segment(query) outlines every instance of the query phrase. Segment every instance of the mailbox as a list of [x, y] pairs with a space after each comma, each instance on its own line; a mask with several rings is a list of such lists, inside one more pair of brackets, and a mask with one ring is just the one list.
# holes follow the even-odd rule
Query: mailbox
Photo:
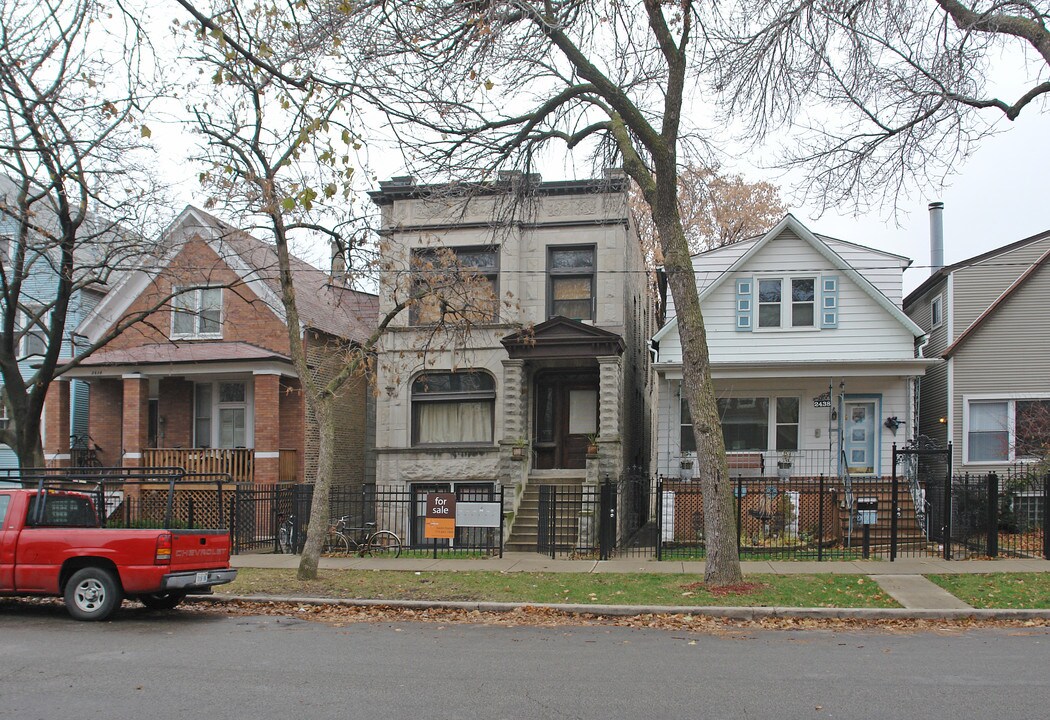
[[877, 521], [877, 516], [878, 502], [877, 498], [858, 498], [856, 502], [856, 522], [861, 525], [874, 525]]

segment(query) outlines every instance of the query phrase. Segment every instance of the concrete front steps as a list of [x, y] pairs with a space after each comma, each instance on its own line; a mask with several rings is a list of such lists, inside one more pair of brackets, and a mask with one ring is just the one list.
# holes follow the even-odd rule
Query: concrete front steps
[[[540, 487], [544, 485], [552, 485], [582, 488], [585, 478], [582, 470], [556, 470], [540, 471], [534, 470], [530, 475], [513, 521], [509, 538], [504, 547], [504, 552], [524, 552], [533, 553], [537, 552], [540, 494]], [[576, 529], [576, 519], [558, 515], [556, 532], [558, 537], [567, 537], [574, 534]]]

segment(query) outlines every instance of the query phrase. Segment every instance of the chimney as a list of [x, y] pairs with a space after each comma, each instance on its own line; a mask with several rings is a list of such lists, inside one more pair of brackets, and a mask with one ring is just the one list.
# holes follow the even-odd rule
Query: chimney
[[943, 211], [944, 203], [939, 201], [929, 203], [930, 225], [930, 255], [931, 275], [943, 268], [944, 264], [943, 219]]
[[345, 283], [347, 269], [345, 256], [337, 241], [331, 240], [331, 278], [333, 283], [338, 284]]

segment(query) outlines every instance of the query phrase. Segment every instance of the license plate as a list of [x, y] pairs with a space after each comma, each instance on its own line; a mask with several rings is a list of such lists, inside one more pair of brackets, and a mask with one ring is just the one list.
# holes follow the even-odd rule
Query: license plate
[[209, 572], [197, 572], [196, 575], [196, 584], [204, 584], [208, 582], [209, 576]]

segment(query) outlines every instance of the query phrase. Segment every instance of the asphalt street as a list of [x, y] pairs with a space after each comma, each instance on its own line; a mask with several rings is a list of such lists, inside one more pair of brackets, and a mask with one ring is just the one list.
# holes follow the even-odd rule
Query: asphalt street
[[395, 622], [332, 625], [279, 616], [231, 616], [187, 610], [165, 614], [126, 607], [110, 622], [95, 624], [71, 621], [60, 606], [0, 603], [0, 646], [5, 668], [0, 681], [0, 718], [88, 718], [165, 720], [169, 718], [252, 719], [525, 718], [880, 718], [1039, 718], [1050, 708], [1050, 627], [921, 632], [905, 631], [769, 631], [732, 628], [709, 634], [609, 627], [523, 627]]

